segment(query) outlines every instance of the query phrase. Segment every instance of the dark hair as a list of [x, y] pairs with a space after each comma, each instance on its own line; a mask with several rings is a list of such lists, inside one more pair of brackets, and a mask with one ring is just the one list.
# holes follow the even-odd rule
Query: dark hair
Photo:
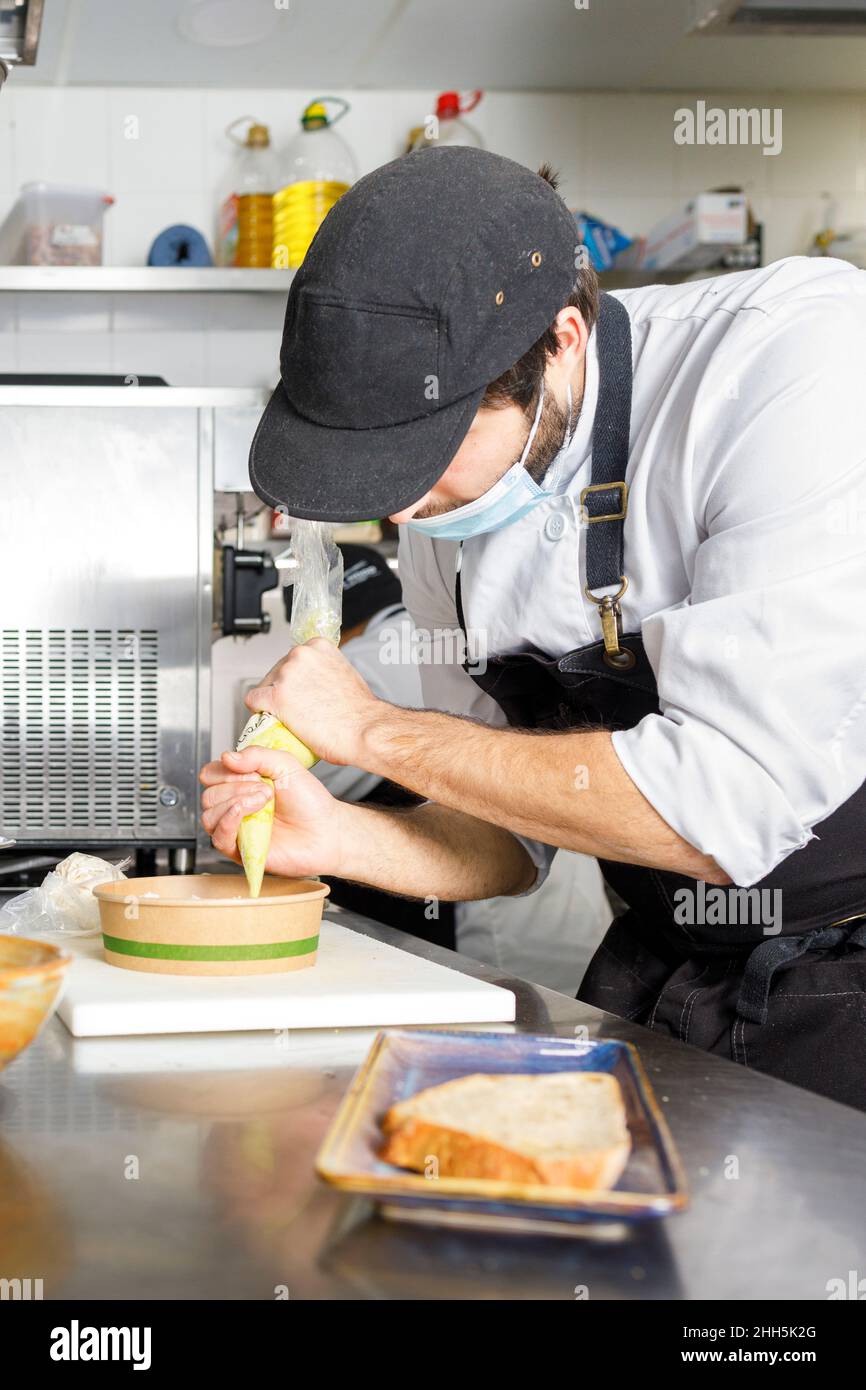
[[[555, 329], [551, 325], [517, 362], [487, 387], [480, 408], [495, 409], [515, 404], [527, 412], [535, 406], [548, 359], [559, 352], [559, 343]], [[576, 270], [574, 287], [564, 306], [578, 309], [590, 330], [598, 318], [599, 290], [597, 276], [591, 265], [587, 264]], [[558, 186], [558, 175], [547, 162], [537, 171], [555, 190]]]

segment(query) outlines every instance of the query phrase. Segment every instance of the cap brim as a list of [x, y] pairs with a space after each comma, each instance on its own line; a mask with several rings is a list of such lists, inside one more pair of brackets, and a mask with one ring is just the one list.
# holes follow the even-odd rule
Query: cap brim
[[297, 413], [279, 383], [266, 407], [252, 442], [248, 471], [254, 492], [271, 506], [284, 508], [291, 516], [322, 521], [357, 521], [382, 518], [406, 508], [426, 494], [446, 470], [471, 425], [486, 388], [480, 388], [472, 394], [421, 419], [394, 426], [372, 429], [335, 429], [316, 424]]

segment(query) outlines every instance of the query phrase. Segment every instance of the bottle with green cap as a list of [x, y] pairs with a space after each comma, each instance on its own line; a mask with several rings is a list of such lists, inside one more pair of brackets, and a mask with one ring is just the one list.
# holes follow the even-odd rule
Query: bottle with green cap
[[300, 265], [319, 226], [332, 206], [357, 178], [357, 172], [353, 154], [347, 143], [333, 127], [349, 111], [349, 104], [338, 97], [321, 97], [308, 104], [301, 117], [301, 128], [286, 148], [281, 157], [277, 191], [273, 200], [273, 236], [272, 263], [275, 268], [295, 268]]

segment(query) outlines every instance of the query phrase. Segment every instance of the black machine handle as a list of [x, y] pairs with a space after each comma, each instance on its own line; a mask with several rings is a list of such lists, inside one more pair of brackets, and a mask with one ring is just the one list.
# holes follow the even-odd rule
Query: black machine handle
[[246, 635], [256, 632], [268, 632], [271, 618], [262, 610], [262, 595], [278, 586], [278, 573], [272, 557], [268, 552], [242, 550], [226, 545], [223, 549], [223, 576], [222, 629], [223, 635]]

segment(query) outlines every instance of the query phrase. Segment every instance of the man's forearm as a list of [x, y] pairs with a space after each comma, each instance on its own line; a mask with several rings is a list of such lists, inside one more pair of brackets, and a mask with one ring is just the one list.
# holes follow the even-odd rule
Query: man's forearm
[[404, 709], [379, 700], [342, 654], [323, 638], [294, 647], [245, 698], [249, 709], [270, 711], [323, 758], [336, 763], [358, 766], [399, 783], [444, 807], [543, 842], [606, 859], [666, 869], [721, 885], [730, 881], [713, 859], [684, 840], [655, 810], [624, 771], [606, 731], [540, 734], [493, 728], [445, 714]]
[[344, 804], [340, 804], [339, 863], [336, 870], [341, 877], [411, 897], [459, 901], [519, 893], [530, 889], [537, 872], [528, 854], [509, 831], [439, 805], [422, 805], [405, 811]]
[[363, 766], [447, 807], [457, 807], [477, 818], [549, 844], [606, 859], [667, 869], [720, 884], [730, 881], [713, 859], [689, 844], [663, 820], [626, 774], [605, 731], [538, 734], [491, 728], [449, 715], [384, 706], [363, 732]]

